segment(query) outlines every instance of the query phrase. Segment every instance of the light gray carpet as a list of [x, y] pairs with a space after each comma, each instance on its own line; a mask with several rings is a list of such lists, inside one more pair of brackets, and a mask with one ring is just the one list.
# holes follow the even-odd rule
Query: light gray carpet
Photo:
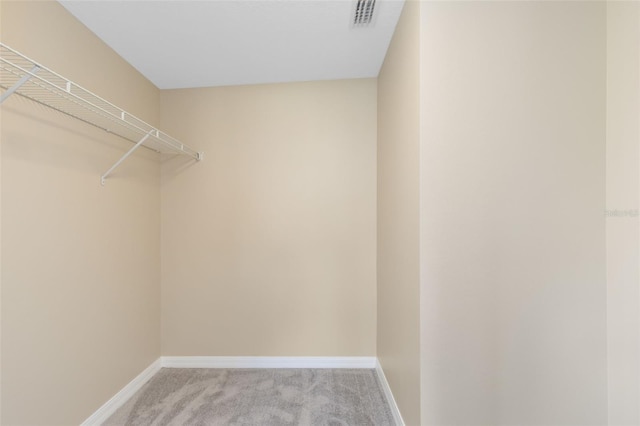
[[363, 369], [173, 369], [163, 368], [128, 401], [107, 420], [103, 425], [278, 425], [328, 425], [335, 426], [394, 425], [392, 414], [376, 377], [375, 370]]

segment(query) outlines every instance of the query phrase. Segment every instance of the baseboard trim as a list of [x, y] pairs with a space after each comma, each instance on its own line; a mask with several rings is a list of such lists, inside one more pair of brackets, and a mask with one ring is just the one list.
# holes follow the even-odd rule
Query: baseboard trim
[[376, 363], [375, 369], [383, 391], [389, 404], [394, 419], [397, 426], [405, 426], [404, 422], [398, 407], [396, 403], [392, 393], [388, 382], [385, 377], [384, 372], [381, 365], [376, 358], [375, 365]]
[[128, 400], [152, 377], [159, 371], [162, 366], [161, 363], [160, 357], [130, 382], [108, 401], [104, 404], [94, 413], [81, 424], [81, 426], [100, 425], [106, 421], [110, 416]]
[[376, 357], [269, 357], [231, 356], [227, 357], [221, 356], [168, 356], [160, 358], [162, 367], [171, 368], [351, 368], [358, 369], [356, 368], [376, 369]]

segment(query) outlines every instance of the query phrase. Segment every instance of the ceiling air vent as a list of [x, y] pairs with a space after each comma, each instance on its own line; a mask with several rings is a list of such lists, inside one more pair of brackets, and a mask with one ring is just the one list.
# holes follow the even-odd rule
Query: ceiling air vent
[[357, 26], [370, 24], [372, 20], [374, 11], [375, 3], [376, 0], [357, 0], [355, 9], [355, 13], [353, 23]]

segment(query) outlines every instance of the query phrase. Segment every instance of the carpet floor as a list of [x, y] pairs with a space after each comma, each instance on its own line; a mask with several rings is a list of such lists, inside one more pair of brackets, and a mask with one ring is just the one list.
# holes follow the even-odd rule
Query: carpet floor
[[278, 426], [293, 425], [362, 426], [367, 425], [390, 426], [395, 424], [389, 407], [374, 370], [364, 369], [179, 369], [163, 368], [107, 420], [104, 425], [241, 425]]

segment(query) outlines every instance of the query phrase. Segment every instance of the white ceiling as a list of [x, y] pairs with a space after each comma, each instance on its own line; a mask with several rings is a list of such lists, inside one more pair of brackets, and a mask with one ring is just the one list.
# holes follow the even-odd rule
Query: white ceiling
[[59, 0], [63, 6], [126, 60], [161, 89], [373, 77], [377, 77], [403, 5], [403, 0], [376, 0], [373, 23], [363, 27], [352, 26], [355, 0], [216, 0], [200, 1], [184, 0], [156, 1], [106, 0]]

